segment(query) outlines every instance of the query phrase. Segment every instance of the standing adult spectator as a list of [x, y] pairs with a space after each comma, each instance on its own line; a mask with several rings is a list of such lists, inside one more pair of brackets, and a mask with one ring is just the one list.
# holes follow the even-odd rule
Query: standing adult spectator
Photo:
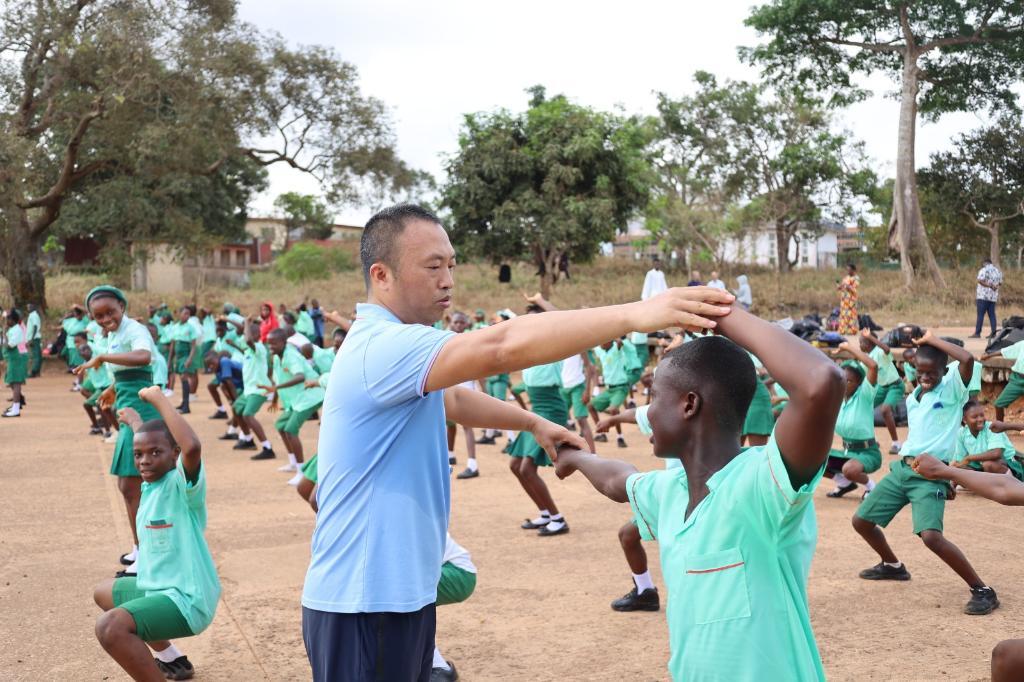
[[652, 267], [646, 274], [641, 296], [641, 300], [646, 300], [663, 292], [668, 289], [664, 273], [661, 268], [661, 263], [659, 258], [656, 254], [652, 260]]
[[708, 287], [724, 290], [727, 288], [725, 282], [720, 279], [718, 271], [713, 270], [710, 274], [710, 278], [707, 284]]
[[691, 272], [691, 277], [687, 284], [688, 287], [702, 286], [702, 282], [700, 273], [696, 270]]
[[998, 300], [999, 289], [1002, 283], [1003, 276], [999, 268], [995, 266], [989, 258], [984, 258], [976, 279], [976, 307], [977, 311], [975, 333], [969, 338], [980, 338], [984, 318], [987, 314], [989, 319], [991, 330], [990, 338], [996, 334], [996, 304]]
[[746, 275], [739, 275], [736, 279], [738, 287], [733, 293], [736, 297], [737, 301], [744, 310], [749, 311], [752, 305], [752, 292]]
[[844, 335], [855, 335], [859, 333], [859, 326], [857, 308], [859, 281], [856, 265], [851, 262], [847, 264], [847, 275], [838, 283], [837, 288], [840, 293], [840, 306], [838, 332]]
[[[333, 365], [322, 410], [318, 464], [317, 517], [302, 598], [303, 637], [315, 682], [380, 679], [396, 682], [426, 682], [430, 678], [435, 630], [435, 610], [451, 501], [445, 417], [465, 426], [528, 431], [554, 460], [558, 445], [585, 448], [585, 441], [564, 427], [491, 397], [459, 386], [462, 382], [558, 361], [635, 330], [648, 332], [673, 326], [711, 328], [717, 323], [705, 318], [728, 314], [732, 295], [710, 289], [672, 289], [647, 301], [618, 306], [520, 316], [507, 322], [460, 334], [431, 327], [451, 306], [455, 252], [438, 218], [419, 206], [404, 204], [382, 210], [370, 219], [361, 235], [360, 258], [368, 294]], [[553, 328], [573, 332], [551, 334]]]

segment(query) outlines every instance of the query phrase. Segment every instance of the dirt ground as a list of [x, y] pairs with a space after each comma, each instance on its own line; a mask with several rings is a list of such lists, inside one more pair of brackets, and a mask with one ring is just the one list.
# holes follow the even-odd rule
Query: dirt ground
[[[573, 529], [570, 534], [546, 539], [518, 528], [522, 519], [534, 512], [496, 446], [480, 446], [481, 478], [453, 483], [452, 537], [469, 549], [480, 573], [477, 591], [467, 602], [439, 609], [438, 643], [466, 680], [665, 680], [668, 645], [664, 613], [622, 614], [611, 611], [608, 603], [632, 587], [615, 532], [629, 517], [628, 509], [597, 495], [581, 477], [559, 483], [550, 469], [543, 473]], [[126, 677], [98, 646], [92, 631], [98, 610], [91, 600], [92, 586], [118, 569], [117, 556], [131, 547], [128, 526], [114, 479], [107, 474], [112, 447], [89, 435], [79, 395], [68, 391], [70, 379], [53, 369], [28, 385], [26, 414], [0, 424], [0, 680], [118, 680]], [[849, 525], [860, 496], [830, 501], [828, 481], [815, 494], [820, 536], [809, 584], [812, 620], [826, 671], [833, 680], [978, 680], [987, 678], [990, 650], [1000, 639], [1024, 636], [1024, 587], [1019, 582], [1024, 513], [964, 493], [946, 508], [947, 532], [1001, 596], [1002, 607], [991, 616], [971, 618], [960, 612], [969, 595], [965, 585], [911, 534], [909, 512], [901, 514], [888, 528], [891, 542], [914, 576], [910, 583], [873, 583], [857, 579], [857, 571], [878, 561]], [[207, 632], [178, 644], [194, 663], [200, 680], [304, 680], [310, 677], [300, 634], [300, 597], [314, 515], [275, 469], [281, 461], [255, 462], [216, 439], [224, 422], [208, 420], [212, 403], [204, 390], [190, 417], [203, 442], [209, 482], [207, 537], [225, 590], [214, 621]], [[601, 454], [627, 459], [642, 469], [659, 468], [644, 438], [629, 426], [625, 451], [604, 443]], [[656, 584], [662, 585], [656, 544], [647, 545]], [[317, 425], [311, 423], [302, 434], [310, 453], [315, 449]], [[459, 469], [465, 460], [465, 444], [459, 434]], [[879, 440], [887, 451], [890, 438], [879, 429]]]

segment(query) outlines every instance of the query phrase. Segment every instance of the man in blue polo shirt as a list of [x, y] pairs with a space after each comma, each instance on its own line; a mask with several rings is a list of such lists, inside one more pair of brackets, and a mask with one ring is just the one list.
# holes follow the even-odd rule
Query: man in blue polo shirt
[[[303, 596], [303, 635], [315, 680], [429, 680], [435, 627], [434, 608], [450, 507], [450, 474], [445, 433], [445, 417], [466, 426], [528, 431], [553, 456], [561, 443], [585, 448], [582, 438], [556, 424], [478, 392], [457, 387], [462, 382], [557, 361], [633, 330], [652, 331], [670, 326], [711, 328], [716, 322], [706, 318], [727, 314], [732, 295], [714, 289], [674, 289], [641, 303], [519, 317], [507, 323], [457, 335], [430, 327], [451, 305], [455, 253], [436, 215], [408, 203], [382, 210], [367, 223], [361, 239], [360, 254], [369, 302], [357, 306], [356, 319], [333, 365], [322, 410], [318, 465], [317, 516]], [[572, 334], [551, 335], [551, 328], [574, 330]]]

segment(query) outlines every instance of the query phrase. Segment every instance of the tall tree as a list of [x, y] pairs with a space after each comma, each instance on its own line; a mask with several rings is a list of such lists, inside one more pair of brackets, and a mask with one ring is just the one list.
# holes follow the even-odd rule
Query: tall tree
[[[320, 179], [330, 201], [348, 201], [400, 190], [416, 177], [396, 156], [391, 128], [383, 104], [360, 93], [355, 69], [322, 47], [289, 48], [279, 37], [264, 34], [237, 19], [235, 0], [171, 0], [159, 3], [127, 3], [116, 0], [78, 0], [58, 3], [29, 0], [0, 0], [0, 273], [8, 280], [16, 302], [45, 302], [45, 281], [37, 256], [68, 202], [85, 191], [105, 194], [113, 204], [146, 201], [146, 190], [170, 181], [223, 174], [220, 182], [229, 184], [242, 159], [255, 166], [285, 164]], [[141, 223], [122, 236], [126, 240], [153, 231]]]
[[836, 89], [835, 103], [849, 102], [865, 94], [852, 83], [854, 74], [885, 73], [901, 84], [894, 203], [890, 224], [890, 242], [899, 250], [905, 281], [908, 286], [918, 274], [927, 274], [937, 286], [945, 284], [925, 233], [917, 187], [914, 145], [918, 114], [933, 119], [946, 112], [972, 110], [986, 105], [996, 109], [1016, 106], [1013, 88], [1024, 72], [1024, 3], [1008, 0], [933, 0], [927, 3], [904, 0], [880, 2], [823, 2], [819, 0], [773, 0], [754, 8], [746, 23], [770, 38], [767, 43], [741, 52], [750, 60], [762, 64], [769, 77]]
[[600, 112], [572, 103], [562, 95], [547, 98], [542, 87], [535, 86], [528, 110], [518, 114], [502, 111], [466, 115], [459, 141], [459, 150], [447, 163], [448, 179], [443, 191], [443, 204], [451, 211], [451, 238], [460, 248], [493, 261], [524, 260], [536, 264], [543, 294], [549, 295], [564, 257], [585, 261], [595, 256], [601, 243], [611, 241], [646, 200], [649, 168], [644, 152], [647, 140], [641, 121]]
[[961, 224], [984, 231], [989, 235], [989, 254], [994, 263], [1001, 265], [1000, 231], [1007, 226], [1019, 228], [1024, 224], [1024, 134], [1021, 117], [1006, 115], [992, 125], [958, 136], [951, 150], [932, 154], [929, 167], [920, 172], [921, 189], [929, 191], [942, 213]]
[[273, 204], [284, 213], [286, 226], [289, 231], [301, 228], [305, 237], [316, 239], [328, 239], [332, 233], [332, 219], [324, 202], [312, 195], [300, 194], [292, 191], [279, 195]]

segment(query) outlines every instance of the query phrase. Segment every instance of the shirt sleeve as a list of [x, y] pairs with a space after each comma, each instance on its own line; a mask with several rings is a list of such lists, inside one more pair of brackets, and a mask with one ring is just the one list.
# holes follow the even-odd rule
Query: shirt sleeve
[[190, 479], [184, 469], [183, 460], [179, 457], [177, 464], [177, 469], [180, 475], [188, 507], [195, 510], [204, 508], [206, 500], [206, 487], [205, 468], [201, 461], [199, 470], [195, 479]]
[[953, 400], [961, 406], [966, 402], [969, 396], [969, 392], [968, 388], [964, 383], [958, 366], [955, 371], [947, 371], [943, 381], [944, 384], [948, 383], [951, 396]]
[[652, 435], [653, 431], [648, 416], [649, 405], [643, 405], [635, 408], [635, 419], [641, 433], [646, 436]]
[[378, 403], [385, 406], [397, 405], [412, 399], [424, 396], [425, 383], [435, 360], [443, 345], [454, 336], [454, 332], [439, 330], [423, 325], [404, 325], [394, 324], [383, 330], [366, 349], [363, 359], [363, 378], [367, 394]]
[[825, 461], [812, 480], [797, 489], [793, 488], [789, 473], [778, 446], [773, 429], [768, 443], [763, 448], [753, 469], [752, 485], [754, 489], [752, 497], [760, 502], [754, 506], [754, 514], [759, 516], [763, 526], [769, 531], [782, 531], [786, 526], [788, 521], [802, 513], [807, 506], [812, 503], [814, 490], [822, 478], [825, 467]]
[[626, 485], [629, 502], [642, 538], [646, 540], [657, 540], [657, 529], [660, 506], [661, 494], [659, 479], [663, 472], [634, 473], [628, 477]]
[[953, 459], [955, 461], [962, 461], [968, 454], [965, 439], [965, 433], [966, 427], [962, 427], [957, 433]]
[[1020, 341], [1000, 350], [1002, 356], [1009, 359], [1017, 359], [1021, 354], [1022, 350], [1024, 350], [1024, 341]]
[[999, 448], [1002, 449], [1004, 459], [1012, 459], [1016, 454], [1016, 449], [1006, 433], [993, 434], [995, 437], [991, 449]]

